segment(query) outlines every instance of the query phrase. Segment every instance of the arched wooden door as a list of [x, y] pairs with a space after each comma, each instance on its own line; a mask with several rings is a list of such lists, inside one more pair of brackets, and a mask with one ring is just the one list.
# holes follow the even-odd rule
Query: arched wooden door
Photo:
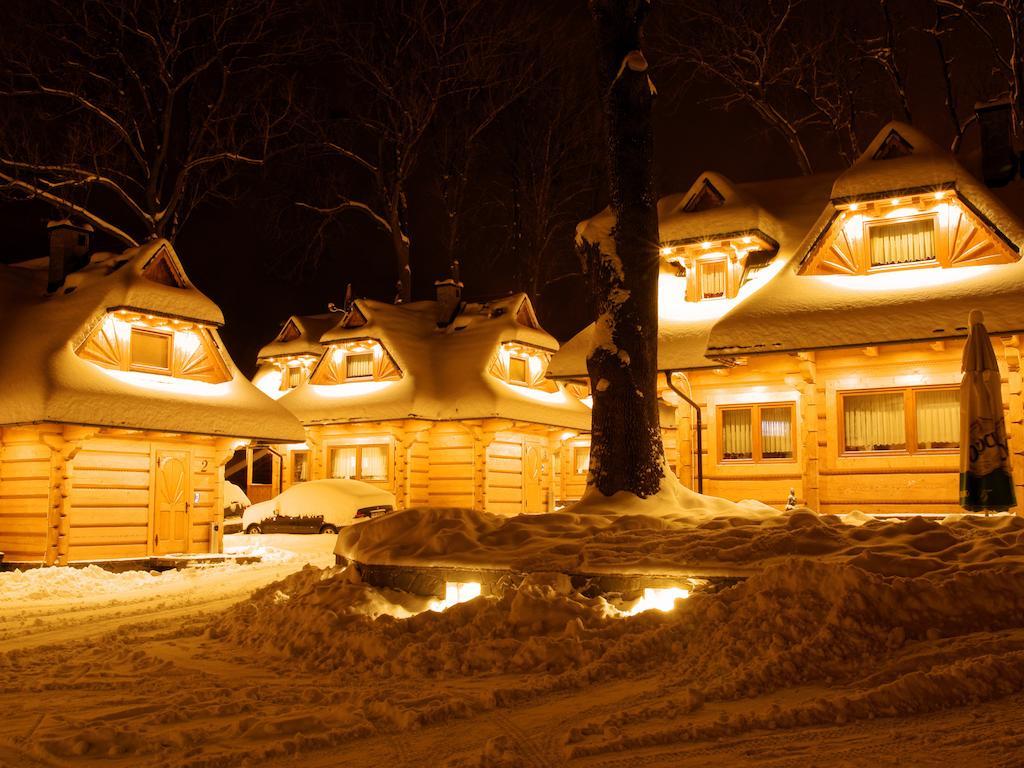
[[155, 477], [153, 547], [154, 554], [180, 553], [188, 551], [190, 475], [190, 457], [187, 451], [164, 450], [156, 452], [155, 463]]
[[527, 442], [524, 446], [523, 475], [524, 494], [527, 513], [545, 512], [547, 510], [546, 497], [544, 490], [544, 480], [547, 450], [544, 446]]

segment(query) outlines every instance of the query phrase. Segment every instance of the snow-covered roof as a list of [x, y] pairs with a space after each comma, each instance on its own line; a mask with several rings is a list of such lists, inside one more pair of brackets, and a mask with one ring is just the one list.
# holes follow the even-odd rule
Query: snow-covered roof
[[370, 339], [378, 341], [393, 359], [401, 374], [399, 379], [323, 385], [304, 382], [279, 400], [305, 424], [402, 419], [457, 420], [484, 418], [499, 418], [585, 430], [590, 428], [590, 410], [559, 386], [554, 392], [508, 384], [488, 372], [502, 342], [514, 342], [554, 353], [559, 343], [538, 325], [529, 300], [523, 293], [493, 301], [464, 303], [450, 325], [439, 329], [437, 301], [425, 301], [396, 305], [362, 299], [354, 302], [352, 311], [359, 314], [359, 324], [342, 320], [320, 338], [323, 344]]
[[[687, 370], [720, 366], [705, 355], [709, 333], [716, 322], [748, 297], [760, 291], [777, 273], [802, 240], [827, 201], [834, 176], [826, 174], [769, 181], [734, 184], [719, 174], [703, 173], [685, 195], [672, 195], [659, 200], [659, 231], [662, 242], [712, 240], [756, 231], [778, 244], [778, 251], [768, 264], [743, 283], [736, 297], [693, 302], [684, 300], [685, 279], [663, 269], [659, 282], [659, 315], [658, 370]], [[586, 358], [592, 346], [593, 324], [565, 343], [550, 365], [549, 375], [560, 378], [586, 377]], [[721, 205], [703, 210], [686, 210], [688, 202], [704, 188], [706, 180], [725, 198]], [[602, 236], [600, 228], [609, 229], [614, 220], [607, 209], [581, 226], [582, 234], [589, 239]]]
[[984, 309], [987, 329], [993, 333], [1024, 331], [1024, 262], [910, 270], [860, 275], [814, 275], [797, 273], [818, 238], [836, 218], [838, 204], [922, 191], [948, 189], [1016, 252], [1024, 245], [1024, 227], [992, 191], [984, 186], [949, 154], [911, 126], [893, 122], [885, 127], [853, 166], [838, 176], [832, 188], [831, 200], [825, 201], [813, 226], [807, 228], [798, 247], [781, 254], [786, 262], [765, 287], [739, 304], [712, 328], [706, 353], [713, 358], [752, 353], [930, 340], [967, 336], [967, 316], [972, 308]]
[[[303, 431], [293, 416], [259, 391], [237, 370], [214, 327], [224, 322], [220, 309], [189, 282], [171, 245], [163, 240], [157, 240], [119, 254], [96, 253], [83, 269], [68, 276], [64, 286], [51, 295], [46, 294], [47, 259], [38, 259], [0, 268], [0, 425], [48, 422], [214, 435], [290, 442], [303, 440]], [[80, 357], [75, 351], [112, 310], [129, 309], [143, 314], [192, 321], [208, 328], [230, 379], [218, 384], [134, 371], [109, 370]]]
[[323, 346], [320, 342], [320, 337], [338, 322], [340, 316], [336, 313], [326, 313], [314, 315], [293, 315], [289, 317], [274, 340], [260, 349], [257, 361], [261, 363], [271, 358], [282, 356], [315, 355], [319, 356], [323, 350]]

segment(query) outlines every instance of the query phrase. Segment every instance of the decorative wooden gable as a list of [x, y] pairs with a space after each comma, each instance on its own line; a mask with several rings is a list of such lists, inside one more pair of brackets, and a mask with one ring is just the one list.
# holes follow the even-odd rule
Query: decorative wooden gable
[[142, 276], [150, 281], [175, 288], [186, 288], [187, 284], [181, 271], [171, 258], [165, 247], [161, 247], [142, 268]]
[[913, 153], [914, 149], [912, 144], [894, 129], [892, 129], [872, 156], [872, 160], [887, 160], [907, 156]]
[[936, 192], [843, 205], [826, 230], [809, 251], [800, 268], [800, 274], [865, 274], [872, 272], [931, 266], [949, 268], [963, 266], [1017, 262], [1019, 255], [992, 227], [975, 213], [950, 189]]
[[293, 319], [289, 319], [279, 333], [277, 339], [280, 342], [288, 342], [297, 339], [301, 336], [301, 332]]
[[232, 378], [209, 330], [193, 324], [147, 317], [128, 312], [106, 314], [76, 350], [78, 356], [105, 368], [126, 371], [137, 371], [213, 383], [226, 382]]
[[517, 323], [529, 328], [540, 330], [540, 326], [531, 304], [529, 300], [524, 297], [519, 306], [516, 312], [515, 319]]
[[721, 207], [725, 201], [725, 197], [708, 179], [704, 179], [698, 190], [689, 198], [683, 207], [683, 210], [688, 213], [698, 212]]
[[504, 342], [499, 345], [488, 368], [489, 373], [500, 380], [510, 384], [551, 392], [557, 391], [557, 384], [545, 376], [551, 356], [550, 352], [534, 347], [513, 342]]
[[348, 383], [355, 381], [386, 381], [400, 379], [402, 374], [392, 356], [376, 339], [362, 339], [334, 344], [326, 350], [310, 379], [310, 383], [321, 385], [332, 385]]

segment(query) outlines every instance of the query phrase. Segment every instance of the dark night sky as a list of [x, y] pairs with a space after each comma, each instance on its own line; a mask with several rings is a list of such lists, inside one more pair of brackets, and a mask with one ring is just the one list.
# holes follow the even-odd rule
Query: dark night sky
[[[264, 223], [268, 213], [263, 206], [243, 204], [210, 206], [197, 212], [177, 240], [176, 248], [193, 282], [223, 308], [227, 323], [221, 333], [239, 367], [251, 374], [258, 348], [272, 337], [288, 314], [324, 312], [328, 301], [340, 302], [349, 281], [355, 285], [357, 295], [389, 300], [393, 295], [394, 275], [383, 233], [354, 216], [334, 238], [318, 263], [295, 268], [294, 254], [301, 251], [308, 232], [270, 232]], [[682, 190], [704, 169], [715, 169], [740, 182], [795, 174], [796, 169], [782, 143], [767, 132], [752, 114], [742, 109], [727, 112], [707, 105], [706, 94], [692, 87], [684, 92], [655, 71], [659, 92], [656, 129], [659, 195]], [[0, 260], [9, 261], [42, 255], [46, 249], [44, 223], [50, 214], [45, 206], [25, 202], [0, 204]], [[565, 339], [589, 321], [582, 288], [578, 281], [546, 294], [538, 309], [542, 321], [558, 338]], [[412, 214], [414, 297], [427, 298], [445, 266], [431, 260], [431, 210]], [[506, 292], [516, 289], [506, 265], [485, 258], [463, 265], [468, 296]], [[947, 129], [940, 114], [941, 105], [911, 66], [912, 96], [919, 126], [945, 142]], [[840, 167], [823, 148], [817, 170]], [[875, 129], [890, 115], [877, 115], [872, 118]], [[913, 55], [923, 60], [928, 52]]]

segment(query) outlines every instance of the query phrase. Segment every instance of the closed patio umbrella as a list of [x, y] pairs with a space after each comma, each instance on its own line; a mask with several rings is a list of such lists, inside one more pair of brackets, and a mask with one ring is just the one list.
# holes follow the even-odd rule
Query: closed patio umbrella
[[962, 366], [963, 376], [960, 393], [961, 419], [960, 473], [960, 506], [969, 511], [1006, 511], [1016, 504], [1002, 400], [1000, 375], [995, 354], [980, 310], [972, 310], [969, 319], [969, 335], [964, 349]]

